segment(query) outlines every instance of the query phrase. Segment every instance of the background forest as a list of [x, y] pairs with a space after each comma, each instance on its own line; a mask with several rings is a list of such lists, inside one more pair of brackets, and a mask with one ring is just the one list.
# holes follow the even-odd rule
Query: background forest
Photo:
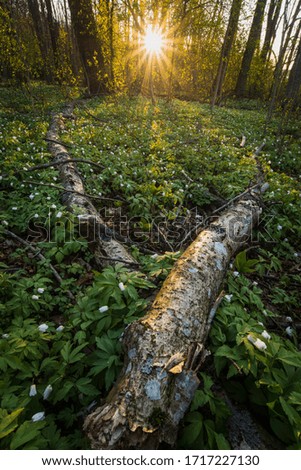
[[[204, 1], [196, 0], [174, 1], [162, 1], [102, 0], [98, 1], [36, 0], [2, 0], [0, 4], [0, 28], [1, 34], [0, 55], [2, 79], [12, 79], [24, 84], [35, 78], [63, 85], [87, 85], [90, 94], [125, 90], [129, 93], [149, 92], [149, 79], [153, 80], [156, 93], [160, 96], [207, 100], [211, 99], [213, 104], [227, 97], [271, 99], [271, 112], [279, 98], [290, 104], [296, 104], [300, 87], [301, 73], [300, 15], [301, 3], [296, 0], [262, 0]], [[154, 58], [151, 65], [144, 47], [144, 36], [148, 27], [159, 31], [163, 38], [163, 50], [159, 60]]]
[[[2, 209], [0, 231], [0, 449], [90, 449], [91, 440], [83, 430], [85, 420], [96, 407], [104, 404], [122, 369], [124, 354], [122, 339], [129, 326], [143, 317], [181, 254], [210, 221], [258, 187], [258, 176], [266, 191], [260, 195], [262, 215], [246, 246], [231, 259], [217, 303], [213, 305], [215, 317], [206, 341], [205, 363], [196, 373], [200, 386], [179, 422], [172, 444], [163, 440], [160, 448], [193, 449], [301, 449], [301, 360], [300, 356], [301, 306], [301, 145], [300, 116], [301, 94], [301, 0], [185, 0], [181, 1], [105, 0], [0, 0], [0, 204]], [[80, 178], [86, 200], [102, 215], [107, 239], [115, 237], [129, 252], [128, 262], [95, 255], [87, 233], [82, 231], [83, 207], [68, 205], [68, 197], [74, 193], [62, 175], [67, 166], [72, 178]], [[151, 416], [148, 425], [155, 431], [167, 418], [158, 408]]]

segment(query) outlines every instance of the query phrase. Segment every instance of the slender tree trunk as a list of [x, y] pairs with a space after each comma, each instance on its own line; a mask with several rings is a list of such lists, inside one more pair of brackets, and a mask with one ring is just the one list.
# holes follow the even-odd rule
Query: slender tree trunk
[[269, 60], [270, 55], [272, 47], [276, 34], [276, 30], [280, 13], [282, 2], [282, 0], [271, 0], [268, 12], [266, 29], [264, 41], [260, 56], [263, 63]]
[[31, 15], [33, 21], [34, 29], [36, 34], [44, 65], [45, 73], [45, 78], [48, 82], [52, 82], [52, 76], [51, 67], [49, 67], [49, 49], [47, 45], [47, 38], [43, 30], [43, 24], [40, 11], [38, 0], [27, 0], [28, 4], [29, 11]]
[[[293, 30], [296, 22], [299, 16], [301, 8], [301, 0], [298, 0], [298, 3], [296, 4], [295, 9], [291, 16], [290, 22], [285, 21], [282, 34], [280, 49], [277, 62], [274, 73], [274, 77], [270, 97], [270, 101], [266, 119], [266, 124], [269, 122], [272, 116], [276, 103], [283, 73], [283, 66], [285, 57], [292, 35]], [[284, 18], [287, 18], [288, 14], [289, 0], [286, 0], [285, 5]]]
[[289, 102], [291, 107], [295, 107], [297, 103], [300, 91], [301, 85], [301, 37], [299, 40], [299, 44], [295, 60], [290, 72], [285, 95], [286, 100]]
[[226, 74], [227, 69], [232, 47], [238, 27], [239, 16], [241, 10], [242, 0], [233, 0], [228, 25], [224, 39], [217, 74], [214, 81], [213, 88], [213, 94], [211, 104], [212, 108], [220, 97], [221, 97], [223, 84]]
[[236, 96], [241, 97], [245, 96], [246, 94], [247, 81], [250, 70], [253, 57], [257, 46], [259, 45], [262, 26], [264, 16], [264, 12], [267, 0], [258, 0], [256, 6], [254, 15], [244, 54], [238, 78], [236, 85], [235, 92]]
[[57, 35], [58, 37], [55, 21], [53, 15], [51, 0], [45, 0], [47, 11], [47, 19], [49, 30], [51, 42], [54, 58], [56, 57], [57, 49]]
[[71, 15], [72, 23], [83, 67], [88, 88], [90, 95], [95, 95], [99, 93], [104, 93], [108, 91], [107, 81], [105, 75], [105, 66], [101, 41], [98, 35], [97, 27], [93, 11], [91, 0], [68, 0]]

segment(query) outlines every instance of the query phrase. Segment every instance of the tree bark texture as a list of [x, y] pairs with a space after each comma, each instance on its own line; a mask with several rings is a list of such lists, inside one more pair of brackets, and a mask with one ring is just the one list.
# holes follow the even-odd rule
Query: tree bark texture
[[264, 41], [260, 56], [263, 63], [269, 60], [274, 39], [275, 39], [278, 21], [282, 4], [282, 0], [271, 0], [269, 7], [267, 18], [267, 22], [265, 34]]
[[256, 48], [259, 45], [265, 8], [267, 0], [258, 0], [256, 6], [254, 15], [251, 27], [246, 46], [244, 53], [240, 70], [236, 86], [235, 92], [238, 97], [243, 97], [246, 93], [247, 81], [249, 74], [252, 62]]
[[48, 82], [52, 82], [52, 72], [50, 64], [51, 60], [49, 56], [50, 51], [47, 43], [47, 35], [45, 34], [45, 30], [39, 6], [38, 0], [28, 0], [28, 6], [33, 22], [35, 32], [37, 37], [40, 50], [44, 65], [45, 73], [45, 78]]
[[[125, 247], [118, 242], [110, 235], [110, 231], [94, 206], [85, 194], [84, 184], [76, 166], [75, 162], [68, 162], [59, 166], [60, 178], [66, 191], [63, 195], [62, 199], [67, 208], [72, 212], [76, 211], [78, 216], [80, 232], [86, 236], [90, 242], [90, 246], [93, 250], [97, 264], [100, 266], [104, 265], [102, 257], [112, 258], [121, 262], [137, 264]], [[66, 149], [63, 145], [59, 143], [59, 130], [63, 125], [63, 121], [61, 117], [54, 115], [47, 133], [47, 138], [49, 141], [48, 148], [52, 155], [55, 162], [70, 160], [71, 158]], [[72, 113], [72, 108], [66, 108], [66, 115]]]
[[128, 327], [123, 336], [125, 359], [123, 370], [106, 403], [86, 418], [84, 428], [94, 449], [157, 449], [162, 442], [173, 447], [175, 442], [179, 423], [189, 406], [199, 383], [196, 371], [208, 353], [205, 349], [204, 345], [215, 309], [216, 299], [220, 291], [231, 258], [248, 240], [261, 212], [259, 198], [254, 192], [218, 217], [207, 229], [201, 232], [180, 258], [165, 281], [148, 314]]
[[72, 23], [82, 63], [89, 92], [92, 95], [107, 92], [107, 88], [105, 76], [105, 66], [101, 41], [98, 35], [97, 27], [93, 11], [91, 0], [68, 0], [69, 6], [71, 13]]
[[222, 93], [222, 89], [224, 81], [233, 44], [238, 27], [238, 22], [242, 4], [242, 0], [233, 0], [229, 18], [227, 30], [225, 35], [220, 58], [218, 70], [214, 82], [213, 89], [212, 106], [214, 106], [216, 102], [220, 97]]
[[295, 60], [290, 72], [286, 89], [286, 100], [290, 101], [292, 108], [296, 105], [301, 86], [301, 39], [300, 37], [298, 48], [296, 55]]

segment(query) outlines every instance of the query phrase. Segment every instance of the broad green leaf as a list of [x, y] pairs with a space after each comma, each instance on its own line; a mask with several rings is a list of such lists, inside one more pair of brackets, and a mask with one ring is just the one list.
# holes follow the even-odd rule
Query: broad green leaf
[[12, 440], [10, 445], [10, 449], [14, 450], [22, 448], [28, 444], [34, 445], [34, 440], [39, 438], [41, 429], [46, 426], [46, 422], [44, 421], [37, 422], [25, 421], [17, 430]]
[[297, 425], [300, 430], [301, 428], [301, 415], [290, 405], [289, 405], [283, 397], [279, 397], [279, 400], [283, 409], [283, 410], [287, 416], [292, 426]]
[[23, 412], [24, 408], [20, 408], [2, 418], [0, 424], [0, 439], [8, 435], [15, 430], [18, 425], [16, 421], [19, 415]]

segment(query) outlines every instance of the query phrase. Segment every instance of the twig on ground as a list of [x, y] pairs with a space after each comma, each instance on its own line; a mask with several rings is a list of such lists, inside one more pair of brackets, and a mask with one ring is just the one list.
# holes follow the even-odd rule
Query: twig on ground
[[140, 267], [140, 264], [137, 262], [138, 263], [126, 261], [119, 258], [114, 258], [102, 256], [98, 256], [98, 260], [99, 259], [107, 261], [115, 262], [119, 262], [123, 264], [131, 265], [133, 266]]
[[244, 147], [246, 143], [246, 136], [243, 135], [242, 138], [240, 145], [240, 147]]
[[59, 166], [64, 164], [73, 163], [84, 163], [97, 167], [101, 169], [105, 169], [105, 166], [95, 162], [89, 160], [83, 159], [78, 159], [74, 158], [76, 159], [67, 159], [59, 161], [36, 165], [25, 170], [28, 172], [33, 171], [34, 171], [51, 167]]
[[[39, 249], [35, 248], [34, 246], [11, 231], [6, 229], [4, 229], [4, 233], [11, 238], [13, 238], [24, 246], [25, 246], [38, 257], [41, 261], [46, 262], [53, 274], [56, 280], [61, 284], [63, 283], [63, 280], [57, 271], [50, 262], [49, 264], [48, 261], [42, 254]], [[66, 292], [68, 296], [71, 300], [75, 300], [75, 298], [73, 294], [68, 290]]]
[[119, 199], [115, 198], [110, 198], [98, 196], [87, 194], [83, 194], [80, 192], [66, 189], [60, 186], [56, 185], [52, 183], [43, 183], [35, 181], [33, 181], [23, 180], [22, 183], [25, 184], [31, 184], [41, 186], [51, 187], [58, 190], [63, 192], [77, 194], [83, 197], [83, 198], [90, 199], [114, 201], [116, 202], [116, 201], [120, 202], [120, 201], [124, 202], [124, 199], [119, 196]]
[[46, 138], [43, 138], [44, 141], [60, 145], [67, 148], [71, 149], [73, 146], [69, 144], [56, 140], [48, 138], [44, 137]]

